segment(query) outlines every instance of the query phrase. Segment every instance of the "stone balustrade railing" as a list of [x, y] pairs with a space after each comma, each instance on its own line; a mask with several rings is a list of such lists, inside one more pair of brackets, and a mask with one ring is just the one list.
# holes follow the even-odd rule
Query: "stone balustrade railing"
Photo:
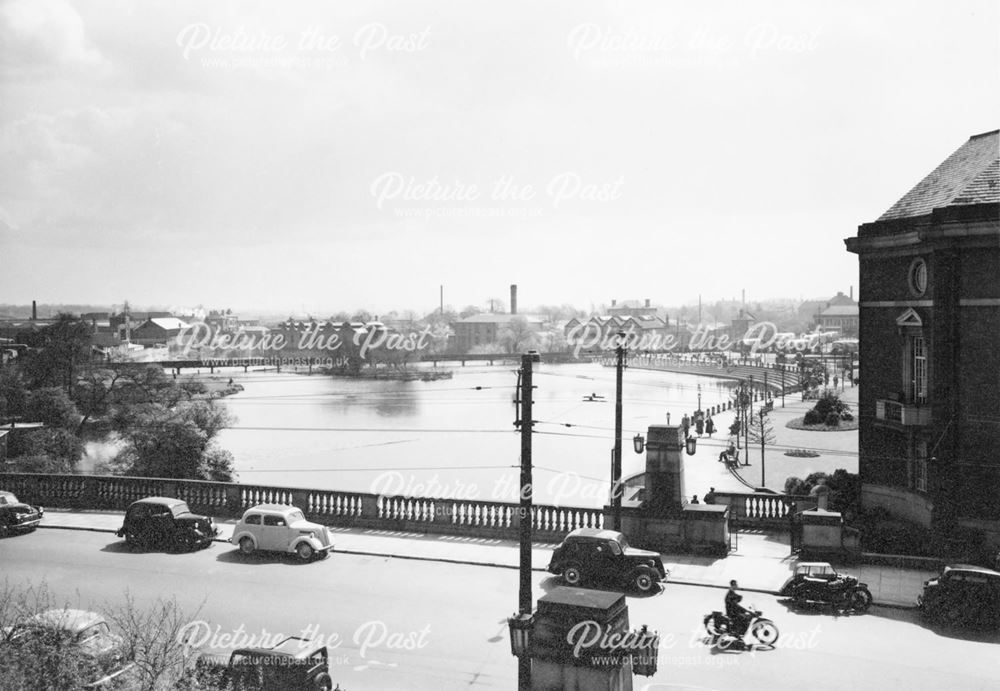
[[[246, 509], [262, 503], [291, 504], [303, 510], [307, 518], [325, 525], [517, 540], [519, 536], [520, 510], [519, 504], [476, 500], [409, 497], [353, 492], [201, 481], [113, 476], [0, 473], [0, 489], [14, 492], [22, 502], [57, 508], [124, 511], [133, 501], [150, 496], [164, 496], [183, 499], [194, 512], [225, 518], [239, 518]], [[535, 504], [533, 508], [533, 540], [558, 543], [568, 532], [578, 528], [601, 528], [603, 523], [603, 509]]]
[[759, 527], [790, 528], [790, 513], [794, 508], [798, 512], [817, 507], [816, 498], [806, 495], [797, 495], [775, 494], [764, 492], [741, 493], [715, 492], [714, 504], [730, 505], [730, 521], [740, 527]]

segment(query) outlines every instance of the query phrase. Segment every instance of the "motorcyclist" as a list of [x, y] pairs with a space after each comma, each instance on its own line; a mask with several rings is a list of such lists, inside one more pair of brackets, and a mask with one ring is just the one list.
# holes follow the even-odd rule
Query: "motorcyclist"
[[749, 624], [752, 618], [752, 612], [741, 604], [742, 596], [737, 592], [738, 584], [735, 579], [730, 581], [730, 587], [725, 597], [725, 601], [726, 615], [732, 623], [732, 629], [734, 634], [738, 636], [744, 635]]

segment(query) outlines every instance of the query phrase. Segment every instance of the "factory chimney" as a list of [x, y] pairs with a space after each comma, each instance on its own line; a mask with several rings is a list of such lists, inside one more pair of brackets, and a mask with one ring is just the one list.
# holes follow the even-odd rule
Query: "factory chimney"
[[37, 308], [36, 301], [32, 300], [31, 320], [33, 321], [37, 320]]
[[510, 284], [510, 315], [517, 315], [517, 284]]

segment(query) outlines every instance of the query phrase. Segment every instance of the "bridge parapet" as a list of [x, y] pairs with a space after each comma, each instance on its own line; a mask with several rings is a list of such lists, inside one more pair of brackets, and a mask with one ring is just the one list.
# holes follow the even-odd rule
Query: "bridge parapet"
[[[185, 500], [193, 511], [221, 518], [239, 518], [245, 510], [262, 503], [292, 504], [303, 510], [308, 519], [332, 526], [443, 534], [514, 540], [519, 538], [519, 504], [513, 503], [430, 497], [414, 497], [330, 490], [187, 480], [98, 475], [67, 475], [0, 472], [0, 488], [14, 492], [22, 501], [53, 508], [124, 511], [132, 502], [147, 496], [165, 496]], [[604, 509], [547, 505], [533, 506], [534, 539], [543, 542], [557, 542], [575, 528], [602, 528]]]

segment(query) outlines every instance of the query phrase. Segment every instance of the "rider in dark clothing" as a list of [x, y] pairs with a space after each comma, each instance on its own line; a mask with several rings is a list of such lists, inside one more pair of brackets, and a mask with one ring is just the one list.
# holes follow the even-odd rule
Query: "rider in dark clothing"
[[746, 608], [740, 604], [742, 597], [736, 590], [738, 585], [736, 580], [731, 580], [729, 589], [725, 597], [726, 616], [729, 618], [733, 626], [733, 633], [741, 637], [746, 631], [751, 619], [751, 612]]

